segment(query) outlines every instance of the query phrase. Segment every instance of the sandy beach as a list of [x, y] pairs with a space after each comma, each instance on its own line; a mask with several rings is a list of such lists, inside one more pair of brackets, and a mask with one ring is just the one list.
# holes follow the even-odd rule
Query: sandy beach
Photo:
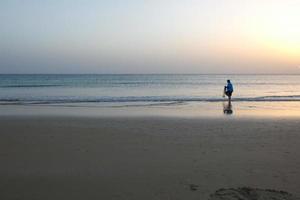
[[209, 195], [222, 188], [230, 188], [247, 187], [287, 191], [297, 197], [300, 197], [300, 136], [299, 131], [300, 127], [299, 118], [282, 119], [278, 118], [254, 118], [250, 119], [224, 118], [210, 118], [132, 117], [72, 117], [2, 116], [0, 120], [0, 157], [1, 161], [0, 170], [1, 175], [0, 184], [0, 199], [20, 199], [25, 200], [41, 199], [45, 200], [49, 199], [123, 199], [142, 199], [146, 200], [161, 199], [208, 199]]

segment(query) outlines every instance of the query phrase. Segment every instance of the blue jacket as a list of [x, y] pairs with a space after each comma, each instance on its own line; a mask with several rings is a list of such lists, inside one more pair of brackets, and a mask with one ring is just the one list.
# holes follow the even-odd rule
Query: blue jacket
[[231, 83], [227, 83], [226, 90], [226, 91], [231, 92], [233, 92], [233, 85]]

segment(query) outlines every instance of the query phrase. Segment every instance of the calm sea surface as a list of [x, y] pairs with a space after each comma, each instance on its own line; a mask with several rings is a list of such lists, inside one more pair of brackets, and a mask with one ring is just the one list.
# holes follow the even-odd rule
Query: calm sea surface
[[223, 101], [222, 95], [224, 86], [227, 79], [231, 79], [234, 86], [233, 100], [242, 102], [253, 101], [300, 101], [300, 75], [0, 75], [0, 104], [61, 104], [84, 103], [97, 103], [101, 104], [110, 103], [119, 103], [123, 104], [140, 102], [145, 104], [173, 102], [214, 102]]

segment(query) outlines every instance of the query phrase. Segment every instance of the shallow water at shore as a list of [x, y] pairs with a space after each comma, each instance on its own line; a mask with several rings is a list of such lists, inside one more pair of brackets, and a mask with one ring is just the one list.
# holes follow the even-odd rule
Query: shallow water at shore
[[0, 116], [65, 116], [80, 117], [84, 116], [89, 117], [140, 117], [148, 116], [157, 117], [177, 117], [198, 118], [196, 117], [222, 118], [235, 117], [233, 118], [261, 117], [274, 118], [287, 117], [300, 118], [300, 102], [232, 102], [230, 106], [226, 100], [222, 102], [180, 102], [182, 103], [175, 102], [146, 104], [142, 102], [128, 103], [127, 104], [121, 103], [107, 103], [103, 104], [93, 103], [82, 103], [42, 105], [0, 105]]

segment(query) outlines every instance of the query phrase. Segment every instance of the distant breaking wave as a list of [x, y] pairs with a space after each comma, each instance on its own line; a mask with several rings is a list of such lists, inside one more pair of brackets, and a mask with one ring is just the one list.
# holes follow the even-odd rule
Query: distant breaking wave
[[46, 84], [34, 85], [36, 84], [28, 85], [23, 85], [19, 84], [21, 85], [4, 85], [0, 86], [0, 88], [33, 88], [48, 87], [57, 87], [62, 86], [64, 85], [52, 84]]
[[[192, 97], [183, 97], [161, 96], [143, 96], [139, 97], [135, 96], [130, 96], [126, 97], [54, 97], [48, 98], [50, 97], [40, 98], [0, 98], [0, 105], [30, 105], [41, 104], [39, 105], [48, 104], [63, 104], [86, 103], [129, 103], [133, 102], [150, 103], [162, 103], [177, 102], [181, 103], [188, 102], [219, 102], [226, 101], [228, 98], [214, 98]], [[300, 101], [300, 95], [291, 95], [289, 96], [266, 96], [249, 98], [247, 97], [235, 98], [231, 101], [238, 102], [268, 102], [291, 101]], [[171, 103], [166, 105], [172, 105]]]
[[[55, 87], [79, 87], [77, 88], [84, 87], [102, 87], [104, 86], [115, 87], [132, 86], [130, 87], [149, 86], [165, 86], [176, 85], [179, 83], [175, 81], [171, 82], [171, 81], [158, 82], [150, 81], [136, 81], [120, 82], [122, 81], [114, 82], [102, 82], [98, 81], [100, 82], [91, 82], [81, 83], [84, 85], [80, 85], [80, 83], [72, 82], [57, 84], [7, 84], [1, 85], [0, 83], [0, 88], [34, 88]], [[181, 85], [190, 86], [200, 86], [204, 85], [217, 86], [217, 83], [203, 82], [191, 82], [186, 81], [184, 82], [180, 82]], [[269, 85], [277, 86], [290, 85], [290, 83], [276, 83], [274, 82], [270, 83], [266, 83], [261, 82], [257, 83], [251, 83], [252, 86], [256, 86]], [[241, 83], [238, 85], [250, 85], [247, 83]]]

